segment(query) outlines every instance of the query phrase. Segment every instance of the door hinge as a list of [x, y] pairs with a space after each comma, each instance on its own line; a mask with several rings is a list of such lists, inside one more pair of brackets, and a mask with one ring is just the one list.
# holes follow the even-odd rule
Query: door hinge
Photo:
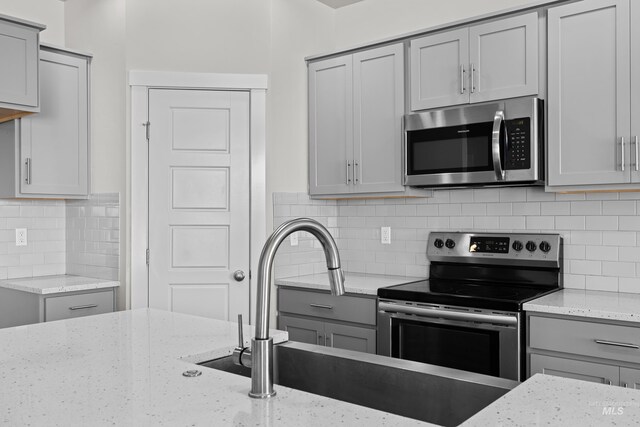
[[148, 249], [146, 249], [146, 264], [149, 265], [150, 259], [150, 250]]
[[145, 126], [146, 136], [146, 140], [149, 141], [150, 139], [150, 122], [148, 121], [145, 123], [143, 123], [143, 126]]

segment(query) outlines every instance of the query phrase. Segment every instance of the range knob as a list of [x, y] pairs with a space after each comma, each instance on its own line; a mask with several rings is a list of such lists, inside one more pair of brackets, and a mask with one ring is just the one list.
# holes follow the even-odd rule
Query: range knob
[[449, 249], [453, 249], [455, 246], [455, 242], [451, 239], [447, 239], [445, 243], [446, 247]]
[[522, 242], [516, 240], [516, 241], [513, 242], [512, 247], [515, 251], [520, 252], [523, 248], [524, 247]]
[[547, 253], [551, 250], [551, 246], [548, 242], [544, 241], [542, 241], [539, 246], [541, 251], [545, 253]]
[[532, 241], [528, 241], [526, 244], [526, 248], [529, 252], [533, 252], [537, 249], [537, 245]]
[[443, 248], [444, 244], [443, 240], [438, 238], [434, 242], [434, 246], [439, 249], [442, 248]]

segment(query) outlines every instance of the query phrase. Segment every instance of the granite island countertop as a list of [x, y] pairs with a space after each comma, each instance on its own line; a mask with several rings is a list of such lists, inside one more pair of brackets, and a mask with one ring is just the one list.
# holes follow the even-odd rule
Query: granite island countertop
[[529, 312], [545, 313], [620, 321], [640, 322], [640, 294], [585, 290], [571, 289], [563, 289], [525, 303], [523, 309]]
[[0, 280], [0, 287], [31, 293], [44, 295], [56, 293], [61, 293], [118, 287], [120, 285], [119, 281], [106, 280], [82, 276], [66, 275], [53, 275], [47, 276], [21, 278]]
[[[379, 288], [407, 283], [426, 279], [424, 278], [367, 274], [345, 272], [345, 292], [350, 293], [376, 296]], [[285, 286], [321, 290], [329, 290], [329, 279], [327, 273], [322, 273], [275, 279], [276, 286]]]
[[[39, 324], [0, 329], [0, 383], [4, 386], [0, 398], [0, 424], [10, 426], [24, 425], [39, 426], [137, 426], [148, 425], [185, 426], [278, 425], [282, 426], [369, 425], [429, 425], [417, 421], [276, 385], [277, 395], [274, 399], [260, 400], [248, 398], [250, 379], [207, 368], [200, 368], [193, 364], [230, 354], [237, 343], [237, 325], [233, 323], [149, 309], [140, 309]], [[203, 375], [187, 379], [181, 373], [191, 369], [200, 369]], [[275, 343], [288, 339], [286, 332], [272, 331]], [[246, 345], [252, 335], [249, 326], [245, 326]]]

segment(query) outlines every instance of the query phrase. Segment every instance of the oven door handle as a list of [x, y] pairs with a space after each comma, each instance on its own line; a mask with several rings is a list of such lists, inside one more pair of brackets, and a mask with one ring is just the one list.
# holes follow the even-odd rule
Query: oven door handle
[[[502, 182], [505, 178], [505, 172], [502, 165], [502, 157], [503, 150], [506, 150], [506, 143], [504, 149], [501, 145], [502, 130], [504, 126], [504, 112], [503, 110], [496, 111], [493, 123], [492, 140], [492, 156], [494, 171], [496, 175], [496, 179]], [[505, 139], [506, 137], [506, 130], [505, 132]]]
[[411, 306], [383, 302], [379, 302], [379, 310], [386, 312], [393, 312], [407, 314], [411, 314], [424, 317], [449, 319], [450, 320], [455, 320], [499, 324], [509, 326], [515, 326], [519, 323], [516, 316], [493, 314], [470, 313], [444, 310]]

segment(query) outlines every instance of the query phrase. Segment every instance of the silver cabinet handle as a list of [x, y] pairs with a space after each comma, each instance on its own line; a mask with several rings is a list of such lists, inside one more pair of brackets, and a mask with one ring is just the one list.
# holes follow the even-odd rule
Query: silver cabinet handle
[[348, 186], [351, 182], [350, 173], [351, 164], [348, 159], [346, 162], [346, 183]]
[[245, 273], [241, 270], [236, 270], [233, 274], [233, 278], [238, 282], [240, 282], [244, 280], [245, 278]]
[[625, 138], [623, 137], [621, 137], [621, 171], [625, 171]]
[[608, 385], [611, 385], [609, 386], [613, 385], [611, 380], [610, 379], [606, 379]]
[[624, 381], [621, 385], [623, 386], [621, 387], [628, 388], [628, 384], [625, 382]]
[[359, 163], [354, 161], [354, 184], [358, 184], [359, 182]]
[[475, 91], [475, 66], [472, 62], [471, 67], [471, 93], [474, 93]]
[[466, 89], [465, 86], [465, 78], [464, 80], [465, 75], [465, 71], [464, 64], [461, 64], [460, 67], [460, 84], [461, 88], [460, 93], [463, 94], [464, 94]]
[[635, 156], [635, 171], [639, 171], [639, 157], [638, 136], [636, 136], [638, 135], [634, 136]]
[[505, 172], [502, 167], [501, 158], [501, 148], [500, 144], [501, 140], [502, 129], [504, 122], [504, 112], [500, 110], [498, 112], [497, 110], [494, 118], [492, 136], [492, 155], [494, 171], [496, 175], [497, 180], [501, 181], [505, 179]]
[[605, 340], [596, 339], [593, 341], [599, 344], [613, 346], [622, 347], [632, 349], [640, 349], [640, 345], [633, 344], [629, 343], [616, 342]]
[[89, 305], [85, 305], [69, 307], [69, 310], [80, 310], [94, 308], [98, 307], [98, 304], [87, 304]]
[[319, 304], [311, 303], [309, 304], [311, 307], [324, 309], [331, 310], [333, 309], [333, 306]]
[[25, 183], [27, 184], [31, 184], [31, 158], [26, 158], [25, 161]]

